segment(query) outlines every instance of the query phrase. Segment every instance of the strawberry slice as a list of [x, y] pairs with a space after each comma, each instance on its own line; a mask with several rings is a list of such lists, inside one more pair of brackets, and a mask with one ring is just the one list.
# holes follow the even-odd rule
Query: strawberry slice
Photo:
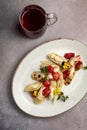
[[51, 84], [49, 80], [47, 80], [43, 82], [43, 84], [45, 87], [49, 87]]
[[54, 68], [50, 65], [48, 67], [48, 72], [53, 73], [54, 72]]
[[76, 61], [75, 68], [76, 71], [82, 68], [83, 68], [83, 64], [82, 61], [78, 61], [77, 63]]
[[33, 99], [34, 98], [36, 97], [33, 95], [33, 91], [30, 91], [29, 93]]
[[60, 76], [61, 75], [57, 72], [54, 72], [52, 75], [54, 80], [57, 80], [55, 81], [59, 80]]
[[63, 79], [65, 79], [69, 76], [70, 72], [70, 70], [68, 69], [64, 71], [63, 74]]
[[69, 59], [75, 56], [75, 53], [71, 52], [67, 53], [65, 53], [64, 56], [66, 59]]
[[49, 96], [49, 95], [51, 91], [49, 87], [47, 87], [42, 91], [44, 92], [42, 92], [45, 97]]

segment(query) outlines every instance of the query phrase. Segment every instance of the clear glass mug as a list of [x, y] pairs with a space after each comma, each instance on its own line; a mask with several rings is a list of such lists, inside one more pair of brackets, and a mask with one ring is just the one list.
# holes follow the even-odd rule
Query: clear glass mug
[[45, 12], [45, 10], [41, 7], [37, 5], [29, 5], [24, 8], [19, 16], [19, 21], [22, 29], [26, 35], [30, 38], [37, 38], [43, 35], [46, 30], [48, 25], [51, 25], [57, 22], [57, 17], [55, 13], [49, 13], [49, 14]]

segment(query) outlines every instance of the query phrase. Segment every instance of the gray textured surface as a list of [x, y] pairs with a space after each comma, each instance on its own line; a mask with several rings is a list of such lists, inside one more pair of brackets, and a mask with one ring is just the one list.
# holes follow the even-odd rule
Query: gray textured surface
[[[80, 103], [70, 110], [58, 116], [50, 118], [44, 118], [46, 119], [32, 117], [24, 113], [17, 107], [12, 98], [11, 91], [11, 85], [13, 74], [17, 66], [21, 60], [30, 50], [44, 42], [54, 39], [62, 37], [63, 38], [71, 38], [79, 40], [85, 44], [86, 46], [87, 44], [87, 0], [23, 0], [0, 0], [0, 130], [50, 130], [86, 130], [87, 128], [87, 94]], [[46, 32], [41, 38], [32, 40], [28, 39], [25, 35], [20, 32], [18, 25], [18, 17], [19, 13], [23, 7], [27, 5], [32, 3], [41, 5], [48, 12], [56, 12], [59, 18], [59, 21], [54, 25], [48, 28]]]

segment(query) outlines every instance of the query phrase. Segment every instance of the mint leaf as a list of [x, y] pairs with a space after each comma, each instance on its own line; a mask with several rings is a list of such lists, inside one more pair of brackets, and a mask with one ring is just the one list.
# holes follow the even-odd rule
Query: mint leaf
[[58, 96], [57, 100], [61, 99], [64, 103], [69, 97], [68, 96], [64, 96], [63, 92], [61, 92]]
[[61, 100], [65, 102], [69, 97], [67, 96], [61, 96]]
[[47, 79], [48, 67], [49, 66], [45, 66], [45, 67], [40, 68], [41, 72], [44, 73], [45, 76], [43, 80], [46, 81]]
[[48, 71], [48, 67], [46, 66], [41, 68], [40, 69], [42, 73], [47, 73]]
[[83, 69], [87, 69], [87, 66], [84, 66]]
[[47, 79], [47, 74], [45, 74], [45, 76], [43, 80], [46, 81]]
[[59, 94], [57, 100], [59, 100], [61, 96]]

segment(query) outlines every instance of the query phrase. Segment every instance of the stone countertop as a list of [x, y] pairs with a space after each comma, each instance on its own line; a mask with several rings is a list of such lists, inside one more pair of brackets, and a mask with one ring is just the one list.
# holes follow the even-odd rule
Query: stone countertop
[[[15, 71], [19, 63], [26, 54], [34, 48], [43, 43], [47, 41], [48, 41], [59, 38], [70, 38], [78, 40], [87, 45], [87, 1], [85, 0], [33, 0], [0, 0], [0, 75], [1, 73], [0, 80], [0, 130], [86, 130], [87, 128], [87, 95], [82, 99], [80, 103], [68, 111], [62, 114], [49, 118], [39, 118], [33, 117], [24, 113], [18, 108], [13, 100], [11, 92], [11, 88], [12, 78]], [[43, 7], [48, 13], [53, 12], [57, 14], [58, 18], [58, 22], [56, 23], [52, 26], [48, 27], [45, 33], [42, 37], [33, 40], [26, 37], [19, 29], [18, 16], [22, 8], [29, 4], [37, 4]]]

